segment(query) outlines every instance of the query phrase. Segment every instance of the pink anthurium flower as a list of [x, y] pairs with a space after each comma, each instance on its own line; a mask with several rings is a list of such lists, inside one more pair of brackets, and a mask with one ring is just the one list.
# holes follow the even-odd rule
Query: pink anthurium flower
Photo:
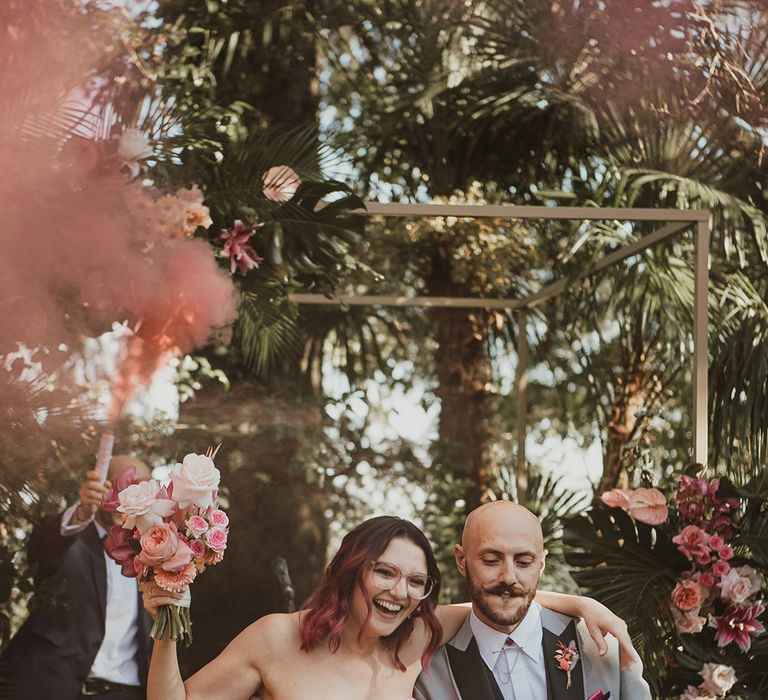
[[662, 492], [655, 488], [638, 488], [630, 495], [628, 511], [630, 515], [640, 522], [650, 525], [659, 525], [666, 521], [669, 512], [666, 503], [666, 498]]

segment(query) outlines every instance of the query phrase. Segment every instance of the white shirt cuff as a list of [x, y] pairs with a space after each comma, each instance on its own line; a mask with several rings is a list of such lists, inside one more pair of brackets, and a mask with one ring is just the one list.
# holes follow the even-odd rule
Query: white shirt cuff
[[67, 537], [76, 535], [82, 532], [93, 520], [93, 516], [84, 522], [81, 523], [71, 524], [73, 518], [76, 510], [80, 504], [78, 502], [66, 509], [62, 515], [61, 519], [60, 532], [61, 536]]

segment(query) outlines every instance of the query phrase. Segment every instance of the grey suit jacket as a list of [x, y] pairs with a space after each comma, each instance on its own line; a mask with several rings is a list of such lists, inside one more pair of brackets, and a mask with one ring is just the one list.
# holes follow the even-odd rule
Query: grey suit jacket
[[[610, 694], [611, 700], [651, 700], [651, 693], [648, 685], [642, 676], [642, 666], [639, 661], [626, 671], [620, 668], [618, 640], [610, 636], [605, 639], [609, 649], [604, 657], [600, 655], [584, 624], [582, 620], [575, 626], [580, 654], [580, 661], [574, 672], [583, 674], [585, 699], [600, 691]], [[460, 694], [459, 685], [467, 686], [465, 681], [457, 683], [446, 646], [450, 646], [463, 652], [469, 648], [473, 638], [468, 616], [456, 635], [437, 651], [427, 670], [419, 675], [414, 692], [414, 700], [493, 700], [494, 694], [490, 688], [484, 688], [481, 675], [477, 690], [473, 687], [471, 696]], [[542, 627], [557, 636], [562, 635], [572, 618], [542, 607], [541, 614]], [[532, 698], [527, 700], [558, 700], [558, 694], [549, 687], [547, 699]], [[482, 658], [478, 655], [477, 660], [484, 665]], [[550, 663], [550, 658], [545, 658], [546, 663]]]

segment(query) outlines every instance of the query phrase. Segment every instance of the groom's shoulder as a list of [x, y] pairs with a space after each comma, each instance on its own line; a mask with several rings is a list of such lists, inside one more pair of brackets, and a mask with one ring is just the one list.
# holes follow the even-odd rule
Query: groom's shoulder
[[578, 618], [574, 618], [543, 606], [540, 606], [540, 617], [542, 626], [559, 636], [571, 621], [575, 622], [578, 625], [580, 621]]

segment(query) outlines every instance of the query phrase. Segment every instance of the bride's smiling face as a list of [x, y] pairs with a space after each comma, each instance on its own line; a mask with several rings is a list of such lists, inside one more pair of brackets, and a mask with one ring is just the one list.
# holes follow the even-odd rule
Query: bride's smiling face
[[[428, 586], [427, 565], [426, 556], [420, 547], [408, 539], [399, 537], [391, 540], [387, 547], [375, 562], [371, 562], [365, 568], [362, 579], [362, 587], [355, 586], [351, 608], [351, 620], [361, 629], [364, 624], [363, 637], [386, 637], [393, 633], [397, 628], [418, 606], [421, 601], [417, 597], [421, 592], [420, 585]], [[371, 609], [367, 624], [368, 610], [367, 600]]]

